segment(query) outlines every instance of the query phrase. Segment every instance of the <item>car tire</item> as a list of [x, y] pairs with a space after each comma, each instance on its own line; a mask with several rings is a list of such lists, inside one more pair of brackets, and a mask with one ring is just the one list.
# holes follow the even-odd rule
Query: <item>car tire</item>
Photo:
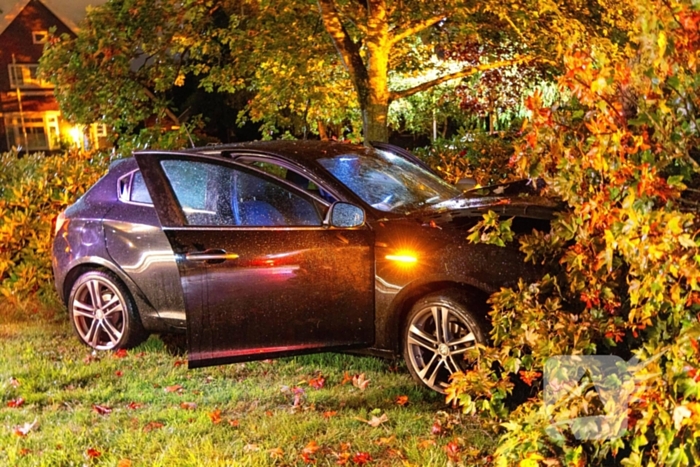
[[477, 344], [486, 344], [488, 340], [488, 328], [485, 323], [486, 309], [485, 303], [477, 298], [456, 289], [448, 289], [425, 296], [416, 302], [405, 319], [402, 337], [403, 355], [409, 370], [415, 380], [433, 390], [444, 393], [452, 373], [465, 370], [468, 366], [463, 353]]
[[69, 318], [78, 337], [84, 344], [97, 350], [112, 350], [133, 348], [143, 342], [148, 336], [142, 325], [132, 298], [125, 286], [115, 275], [109, 272], [96, 270], [87, 272], [80, 276], [72, 286], [68, 301]]

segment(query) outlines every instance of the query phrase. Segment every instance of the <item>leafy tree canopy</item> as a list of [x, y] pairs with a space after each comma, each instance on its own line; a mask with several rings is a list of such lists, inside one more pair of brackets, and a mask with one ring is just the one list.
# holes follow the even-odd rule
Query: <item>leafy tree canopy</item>
[[[173, 90], [192, 80], [205, 90], [227, 94], [243, 91], [251, 93], [244, 118], [265, 122], [269, 126], [324, 132], [327, 124], [351, 123], [354, 129], [363, 128], [366, 140], [387, 140], [388, 104], [457, 79], [478, 75], [485, 70], [521, 63], [550, 62], [561, 50], [551, 38], [585, 33], [606, 46], [616, 43], [611, 38], [620, 21], [620, 5], [610, 10], [605, 2], [582, 0], [575, 2], [552, 2], [551, 6], [529, 0], [518, 0], [507, 5], [491, 5], [469, 0], [291, 0], [283, 2], [256, 0], [161, 0], [111, 0], [101, 6], [90, 10], [75, 40], [68, 37], [52, 38], [41, 64], [46, 77], [56, 83], [58, 99], [67, 118], [84, 123], [102, 121], [128, 132], [151, 115], [180, 121], [171, 102]], [[447, 60], [450, 47], [471, 41], [483, 44], [476, 58]]]

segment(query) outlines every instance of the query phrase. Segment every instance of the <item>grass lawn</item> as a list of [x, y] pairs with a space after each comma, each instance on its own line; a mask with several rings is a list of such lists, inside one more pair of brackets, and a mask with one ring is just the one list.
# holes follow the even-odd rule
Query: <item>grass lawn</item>
[[[125, 353], [93, 353], [78, 343], [63, 312], [39, 312], [28, 318], [0, 310], [0, 465], [15, 466], [159, 466], [188, 465], [219, 466], [315, 465], [442, 466], [452, 462], [471, 464], [479, 452], [487, 452], [494, 441], [476, 422], [445, 406], [443, 397], [415, 385], [402, 365], [371, 358], [337, 354], [323, 354], [192, 370], [187, 370], [186, 356], [173, 355], [155, 335], [140, 347]], [[363, 390], [350, 380], [352, 376], [362, 374], [370, 381]]]

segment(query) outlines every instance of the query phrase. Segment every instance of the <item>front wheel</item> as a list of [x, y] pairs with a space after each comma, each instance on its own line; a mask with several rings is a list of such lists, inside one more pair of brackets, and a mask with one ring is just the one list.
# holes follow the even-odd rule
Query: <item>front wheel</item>
[[69, 315], [74, 328], [80, 340], [85, 344], [97, 350], [113, 350], [133, 347], [141, 343], [148, 336], [143, 328], [130, 295], [126, 288], [117, 277], [110, 273], [102, 271], [90, 271], [80, 276], [74, 284], [69, 295], [68, 306]]
[[[452, 289], [431, 294], [419, 300], [410, 311], [405, 322], [402, 339], [404, 358], [411, 374], [417, 381], [438, 392], [444, 393], [452, 373], [465, 370], [468, 366], [464, 358], [466, 352], [477, 344], [487, 344], [487, 331], [480, 314], [475, 314], [467, 303], [475, 299], [457, 290]], [[485, 308], [483, 303], [474, 303], [479, 310]]]

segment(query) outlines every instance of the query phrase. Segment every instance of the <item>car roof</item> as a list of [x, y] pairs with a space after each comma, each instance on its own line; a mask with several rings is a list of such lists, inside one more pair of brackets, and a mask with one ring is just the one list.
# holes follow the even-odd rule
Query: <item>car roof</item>
[[[313, 165], [319, 159], [338, 156], [349, 153], [363, 153], [373, 150], [362, 145], [333, 141], [297, 140], [293, 141], [279, 140], [277, 141], [259, 141], [231, 144], [200, 147], [182, 150], [177, 152], [193, 154], [234, 156], [238, 154], [247, 154], [254, 153], [274, 155], [306, 165]], [[150, 150], [141, 152], [159, 152]]]

